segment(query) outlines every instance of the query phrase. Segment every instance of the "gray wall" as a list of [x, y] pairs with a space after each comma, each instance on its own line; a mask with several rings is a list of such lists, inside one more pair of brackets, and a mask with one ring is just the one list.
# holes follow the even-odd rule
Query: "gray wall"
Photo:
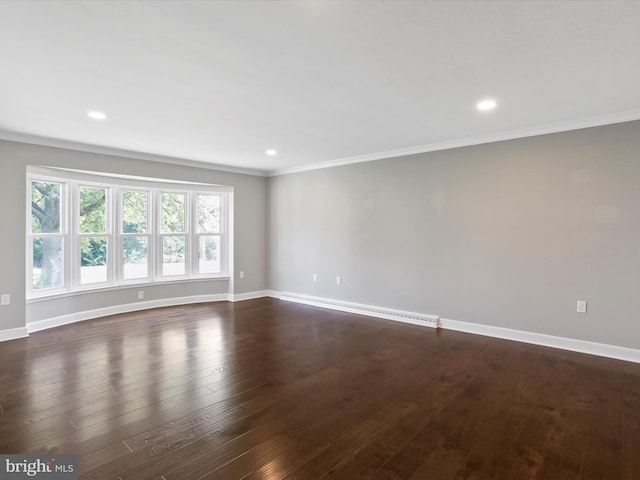
[[[634, 307], [640, 289], [640, 121], [621, 124], [280, 176], [270, 179], [270, 289], [438, 315], [445, 318], [640, 349], [639, 316]], [[588, 314], [576, 314], [576, 300], [588, 300]], [[342, 276], [342, 285], [336, 286], [336, 275]], [[318, 273], [318, 282], [312, 282], [312, 273]]]
[[[5, 233], [0, 236], [1, 263], [0, 268], [0, 294], [11, 293], [11, 305], [0, 307], [0, 330], [24, 327], [26, 318], [32, 321], [114, 305], [137, 302], [137, 292], [140, 287], [59, 299], [51, 302], [39, 302], [28, 306], [29, 311], [25, 311], [26, 181], [26, 165], [60, 167], [92, 171], [221, 184], [234, 186], [234, 257], [235, 275], [231, 288], [226, 281], [188, 282], [145, 288], [145, 301], [161, 298], [222, 293], [232, 292], [236, 294], [263, 290], [267, 288], [266, 228], [267, 212], [267, 181], [262, 177], [195, 168], [46, 147], [14, 142], [0, 141], [0, 220]], [[244, 270], [245, 278], [241, 279], [237, 276], [240, 270]]]

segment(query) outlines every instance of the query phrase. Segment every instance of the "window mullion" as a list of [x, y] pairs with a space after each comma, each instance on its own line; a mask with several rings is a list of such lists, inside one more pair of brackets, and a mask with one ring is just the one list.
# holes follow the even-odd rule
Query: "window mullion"
[[61, 204], [60, 208], [61, 212], [61, 232], [63, 235], [62, 240], [63, 244], [62, 248], [63, 260], [63, 283], [65, 288], [69, 290], [73, 288], [71, 281], [71, 267], [70, 263], [71, 259], [71, 242], [72, 232], [70, 222], [70, 214], [72, 185], [73, 182], [67, 181], [62, 184], [61, 193]]
[[68, 213], [69, 221], [68, 230], [70, 235], [68, 248], [67, 263], [69, 275], [69, 282], [72, 289], [75, 290], [79, 287], [80, 258], [79, 217], [79, 199], [78, 190], [79, 186], [78, 182], [70, 182], [69, 202]]
[[188, 193], [190, 218], [186, 226], [188, 230], [188, 238], [186, 239], [186, 243], [189, 247], [187, 254], [187, 262], [189, 266], [189, 276], [197, 276], [199, 273], [197, 262], [198, 255], [197, 218], [198, 199], [197, 192], [192, 192]]
[[156, 265], [156, 247], [157, 235], [155, 215], [156, 207], [156, 197], [157, 189], [152, 189], [147, 192], [148, 198], [147, 225], [148, 223], [147, 234], [148, 256], [148, 278], [151, 282], [156, 280], [156, 274], [157, 270]]
[[220, 251], [221, 249], [220, 256], [221, 274], [227, 274], [227, 246], [226, 242], [227, 234], [226, 236], [227, 228], [227, 214], [226, 205], [227, 195], [220, 195]]
[[160, 280], [162, 275], [163, 240], [162, 229], [162, 193], [160, 189], [156, 189], [154, 197], [155, 199], [154, 206], [155, 210], [153, 218], [154, 218], [156, 231], [154, 245], [155, 245], [154, 260], [155, 271], [154, 274], [154, 280]]
[[111, 224], [112, 242], [112, 246], [110, 250], [112, 253], [110, 262], [113, 273], [113, 283], [120, 284], [124, 279], [123, 269], [124, 265], [123, 259], [124, 253], [121, 237], [122, 215], [122, 188], [115, 185], [112, 189], [112, 199], [111, 203], [112, 207]]

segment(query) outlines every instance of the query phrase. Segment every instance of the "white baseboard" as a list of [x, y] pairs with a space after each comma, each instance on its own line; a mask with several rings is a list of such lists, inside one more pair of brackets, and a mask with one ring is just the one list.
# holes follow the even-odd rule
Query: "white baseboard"
[[583, 353], [599, 356], [640, 363], [640, 350], [624, 347], [581, 340], [524, 331], [447, 319], [440, 318], [441, 328], [521, 342]]
[[347, 312], [360, 314], [424, 326], [429, 326], [521, 342], [610, 358], [640, 363], [640, 350], [624, 347], [581, 340], [536, 333], [442, 318], [438, 316], [407, 312], [373, 306], [285, 292], [272, 292], [269, 296], [284, 300]]
[[224, 301], [228, 300], [229, 294], [212, 294], [210, 295], [202, 295], [162, 299], [133, 303], [124, 304], [69, 314], [38, 321], [27, 323], [26, 330], [31, 333], [55, 327], [77, 322], [106, 316], [143, 310], [161, 307], [198, 303]]
[[256, 291], [237, 294], [228, 294], [228, 301], [234, 302], [254, 299], [261, 298], [269, 296], [268, 290], [263, 290], [261, 291]]
[[438, 316], [399, 310], [350, 302], [334, 300], [324, 298], [298, 294], [287, 292], [282, 292], [279, 298], [285, 301], [289, 301], [322, 307], [340, 311], [359, 314], [397, 321], [412, 324], [437, 328], [439, 320]]
[[28, 331], [26, 327], [21, 327], [17, 328], [0, 330], [0, 342], [2, 342], [16, 339], [28, 337]]

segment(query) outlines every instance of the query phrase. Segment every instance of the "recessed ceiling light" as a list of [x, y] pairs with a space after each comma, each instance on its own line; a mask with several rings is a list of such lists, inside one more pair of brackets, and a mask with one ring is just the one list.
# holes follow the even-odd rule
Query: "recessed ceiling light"
[[277, 151], [273, 149], [267, 149], [265, 153], [270, 156], [274, 156], [277, 155]]
[[494, 109], [497, 105], [496, 101], [492, 99], [487, 99], [479, 102], [477, 105], [478, 110], [483, 111], [489, 111]]
[[90, 111], [89, 113], [88, 111], [88, 116], [93, 119], [99, 120], [103, 120], [107, 118], [105, 113], [98, 111]]

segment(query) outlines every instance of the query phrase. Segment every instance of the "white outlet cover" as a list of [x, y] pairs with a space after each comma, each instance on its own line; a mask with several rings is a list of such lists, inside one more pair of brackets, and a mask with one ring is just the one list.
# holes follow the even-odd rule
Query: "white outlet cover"
[[578, 300], [576, 309], [577, 313], [587, 313], [587, 302], [585, 301]]
[[10, 304], [10, 294], [2, 294], [0, 298], [0, 305], [4, 306]]
[[338, 276], [336, 278], [336, 284], [339, 285], [341, 284], [341, 278], [342, 277]]

